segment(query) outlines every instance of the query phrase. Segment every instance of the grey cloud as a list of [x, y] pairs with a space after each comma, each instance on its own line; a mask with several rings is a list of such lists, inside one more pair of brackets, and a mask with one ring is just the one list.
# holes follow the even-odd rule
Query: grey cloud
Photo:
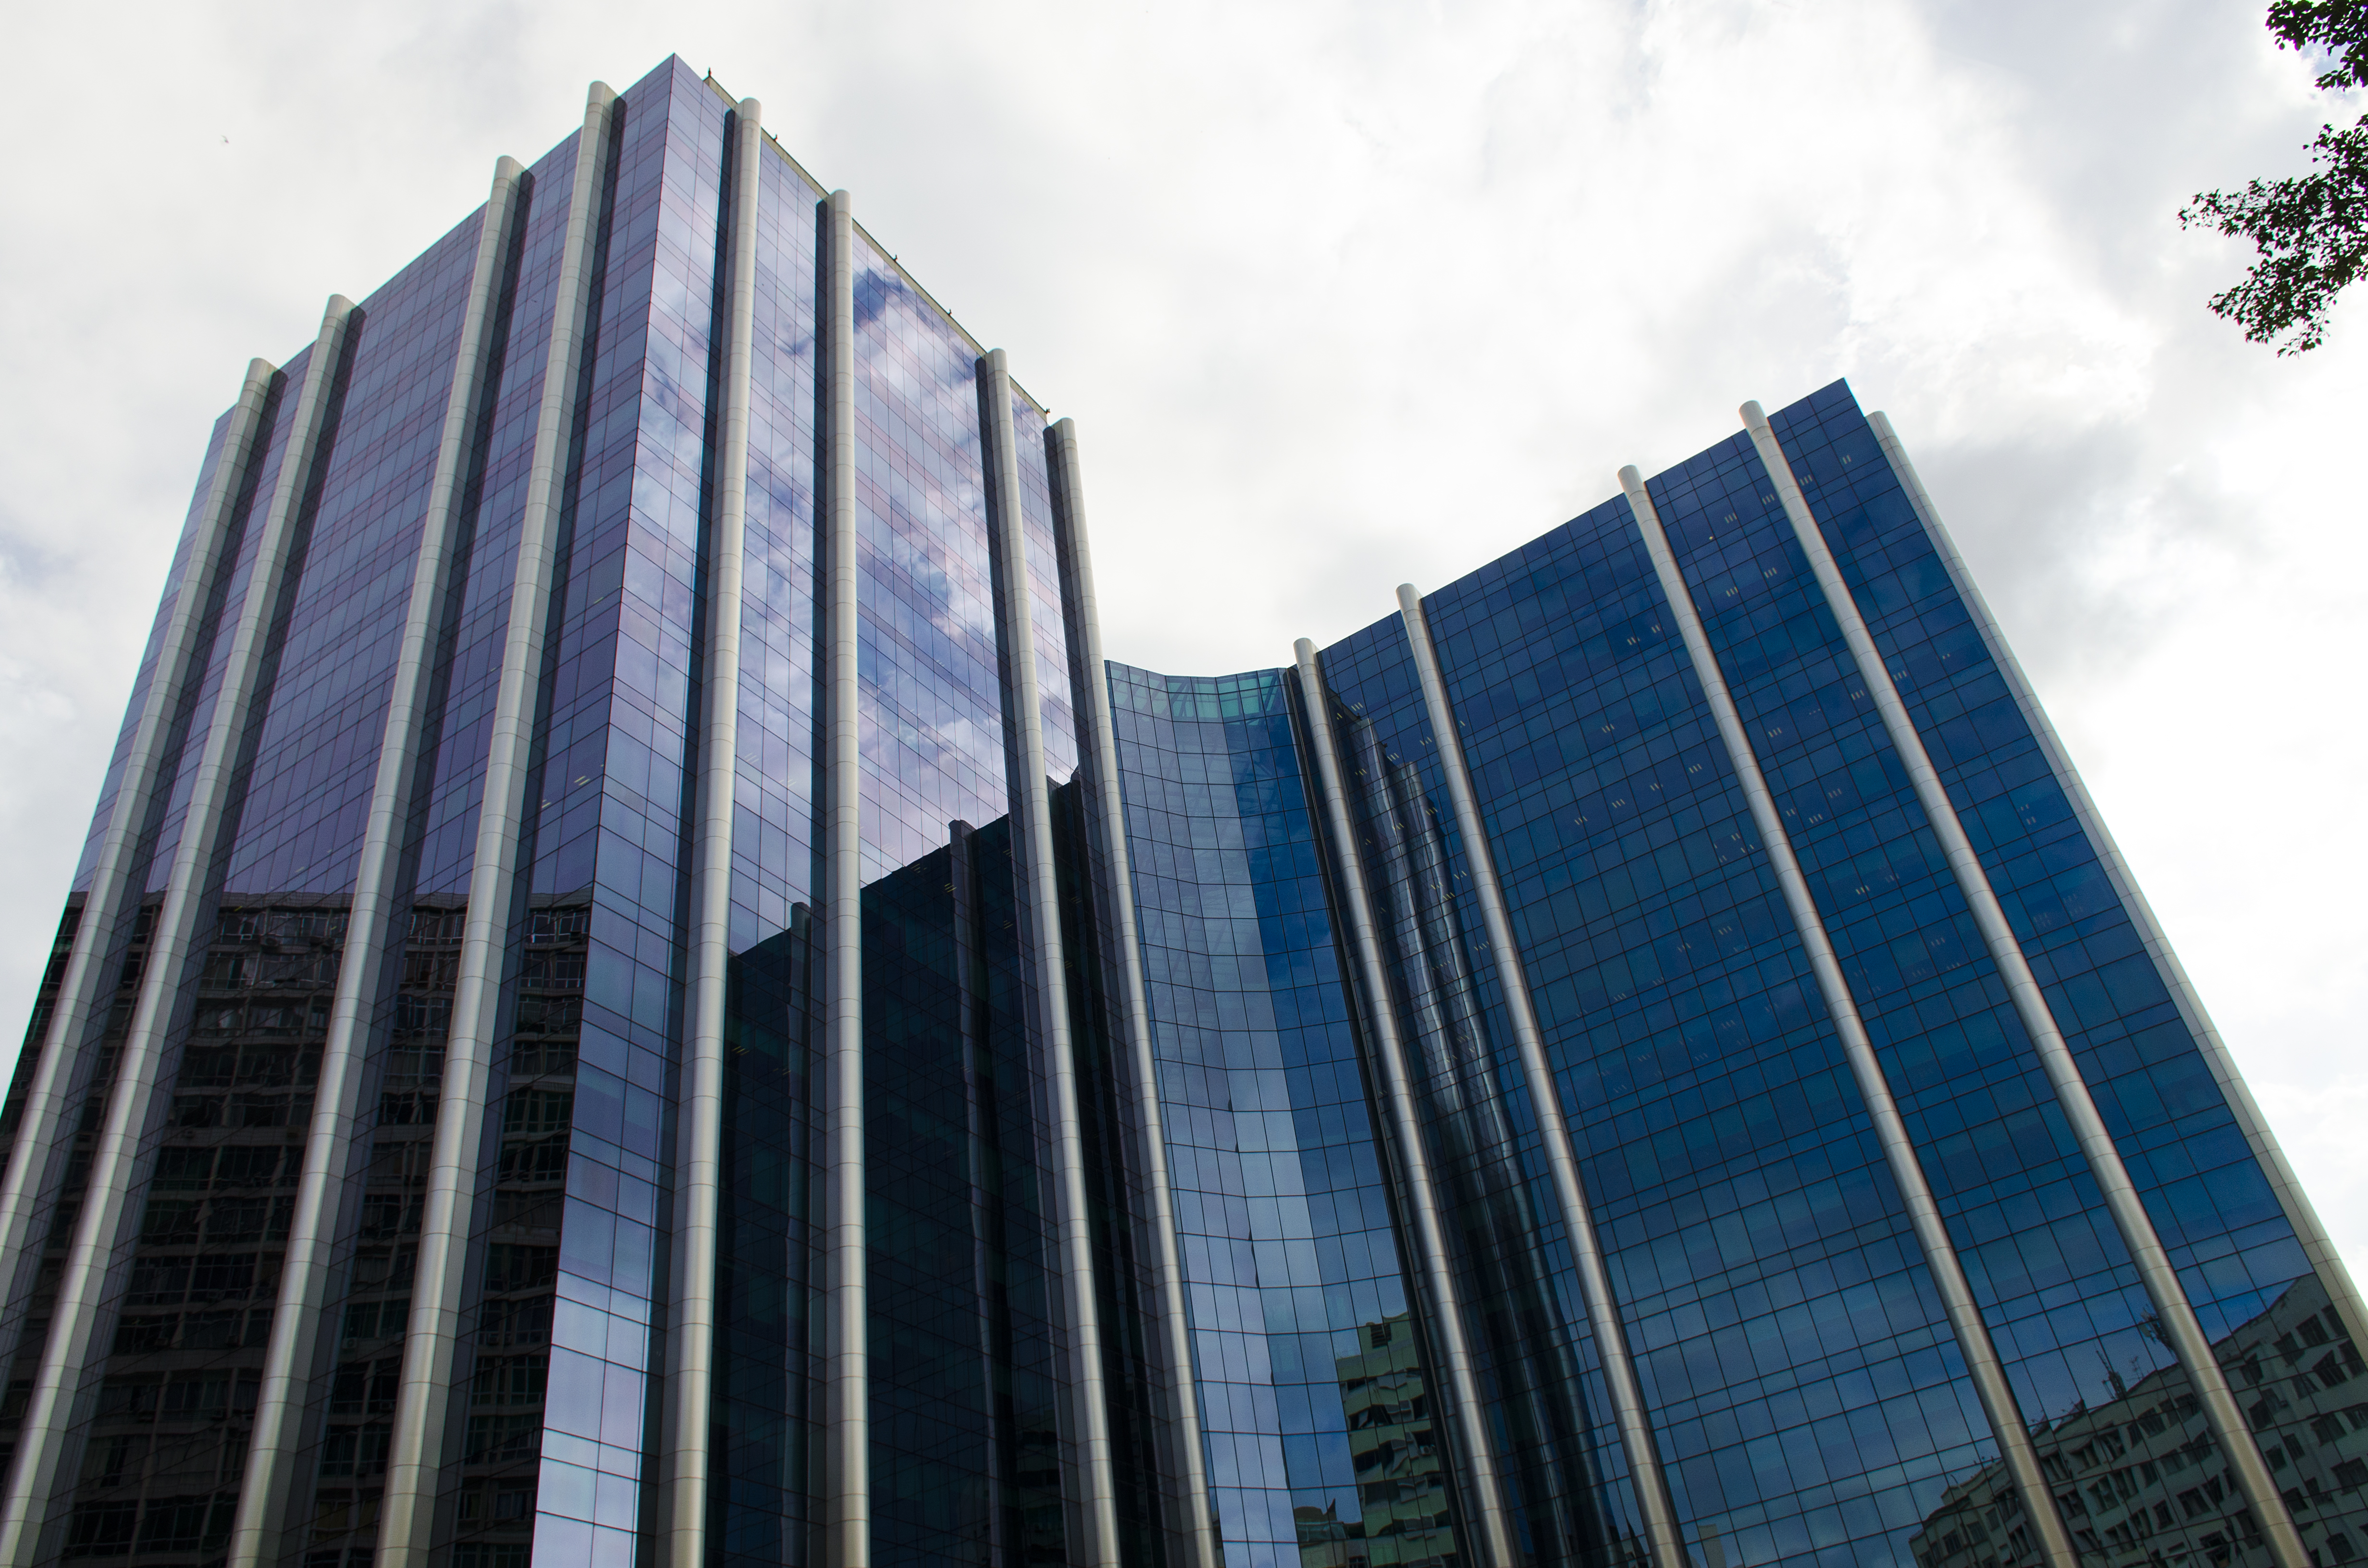
[[[2332, 410], [2362, 382], [2356, 305], [2317, 365], [2273, 361], [2201, 310], [2240, 263], [2222, 242], [2178, 233], [2170, 213], [2195, 188], [2293, 164], [2321, 114], [2302, 63], [2269, 50], [2254, 0], [1758, 6], [1738, 4], [1205, 6], [722, 5], [685, 17], [609, 0], [358, 7], [334, 30], [293, 5], [53, 11], [22, 23], [21, 55], [89, 64], [27, 78], [0, 108], [13, 148], [0, 199], [22, 217], [0, 250], [0, 549], [40, 552], [0, 584], [0, 666], [22, 699], [0, 706], [0, 738], [40, 765], [0, 773], [0, 1003], [28, 1004], [207, 430], [249, 355], [293, 352], [331, 289], [360, 296], [474, 206], [496, 153], [535, 156], [575, 123], [587, 78], [627, 83], [671, 50], [766, 103], [768, 125], [982, 341], [1005, 346], [1030, 392], [1080, 421], [1112, 657], [1185, 674], [1282, 664], [1294, 634], [1333, 640], [1387, 612], [1396, 581], [1443, 582], [1610, 495], [1620, 463], [1665, 467], [1725, 435], [1744, 397], [1783, 402], [1840, 375], [1896, 418], [2178, 937], [2346, 1242], [2368, 1248], [2368, 1174], [2311, 1105], [2368, 1100], [2355, 1047], [2368, 980], [2317, 937], [2275, 951], [2249, 910], [2277, 906], [2326, 931], [2355, 930], [2329, 881], [2368, 874], [2368, 850], [2307, 844], [2297, 824], [2351, 813], [2294, 661], [2343, 668], [2350, 653], [2321, 557], [2361, 520]], [[2165, 693], [2201, 683], [2212, 702], [2240, 693], [2279, 801], [2272, 824], [2226, 809], [2245, 786]]]

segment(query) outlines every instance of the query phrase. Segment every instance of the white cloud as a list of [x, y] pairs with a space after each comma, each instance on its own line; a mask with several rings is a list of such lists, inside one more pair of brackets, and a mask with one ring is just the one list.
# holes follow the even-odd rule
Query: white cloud
[[0, 104], [10, 156], [0, 174], [0, 742], [14, 763], [0, 778], [0, 1014], [28, 1003], [207, 431], [251, 354], [282, 358], [310, 338], [324, 295], [370, 290], [480, 200], [495, 154], [536, 155], [575, 123], [587, 78], [627, 84], [672, 50], [766, 103], [768, 123], [984, 341], [1007, 346], [1021, 382], [1081, 425], [1112, 655], [1199, 674], [1283, 663], [1294, 634], [1333, 639], [1387, 612], [1400, 578], [1438, 585], [1608, 495], [1619, 463], [1663, 467], [1725, 435], [1743, 397], [1785, 402], [1841, 373], [1896, 420], [2340, 1241], [2368, 1257], [2368, 1174], [2348, 1111], [2368, 1099], [2355, 804], [2364, 746], [2349, 722], [2362, 519], [2351, 457], [2368, 322], [2351, 305], [2321, 355], [2279, 361], [2201, 309], [2242, 265], [2233, 245], [2178, 231], [2170, 214], [2193, 189], [2294, 167], [2322, 110], [2304, 63], [2271, 50], [2252, 0], [1855, 5], [712, 6], [689, 17], [611, 0], [498, 6], [275, 6], [19, 9], [14, 57], [40, 62]]

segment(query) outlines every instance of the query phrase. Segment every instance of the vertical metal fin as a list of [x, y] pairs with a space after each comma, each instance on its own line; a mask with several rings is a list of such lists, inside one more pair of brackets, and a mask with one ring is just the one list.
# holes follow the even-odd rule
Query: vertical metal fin
[[2150, 958], [2161, 971], [2312, 1267], [2358, 1337], [2368, 1338], [2368, 1305], [2337, 1249], [2158, 922], [2016, 657], [2009, 646], [1885, 413], [1876, 411], [1867, 420], [1940, 558], [2097, 854]]
[[1304, 638], [1295, 642], [1295, 660], [1321, 797], [1320, 814], [1335, 849], [1358, 981], [1380, 1077], [1380, 1096], [1388, 1120], [1398, 1183], [1412, 1227], [1428, 1309], [1424, 1315], [1433, 1356], [1446, 1378], [1457, 1447], [1470, 1478], [1466, 1493], [1478, 1517], [1471, 1522], [1483, 1568], [1517, 1568], [1520, 1562], [1509, 1529], [1498, 1465], [1464, 1326], [1464, 1314], [1450, 1259], [1443, 1213], [1429, 1168], [1414, 1082], [1396, 1022], [1390, 983], [1348, 804], [1324, 687], [1313, 642]]
[[2078, 1568], [2078, 1559], [2009, 1383], [1853, 998], [1670, 546], [1637, 469], [1623, 467], [1619, 476], [1638, 528], [1733, 766], [1872, 1120], [1987, 1416], [2051, 1565]]
[[1072, 628], [1080, 653], [1078, 718], [1087, 730], [1083, 748], [1105, 840], [1101, 846], [1116, 936], [1121, 1011], [1133, 1096], [1133, 1111], [1149, 1204], [1148, 1236], [1157, 1320], [1156, 1331], [1170, 1400], [1167, 1461], [1174, 1488], [1172, 1530], [1181, 1547], [1179, 1568], [1223, 1568], [1213, 1508], [1210, 1498], [1191, 1342], [1147, 994], [1138, 939], [1136, 912], [1115, 737], [1082, 498], [1081, 470], [1074, 422], [1064, 417], [1045, 433], [1057, 530], [1070, 579]]
[[1843, 577], [1759, 403], [1747, 402], [1739, 412], [1774, 486], [1790, 527], [1807, 558], [1979, 929], [2157, 1313], [2166, 1338], [2188, 1372], [2211, 1427], [2258, 1519], [2278, 1568], [2308, 1568], [2310, 1559], [2226, 1379], [2016, 937]]
[[456, 984], [388, 1462], [376, 1561], [389, 1568], [421, 1568], [431, 1548], [453, 1406], [453, 1380], [460, 1362], [466, 1254], [478, 1180], [503, 973], [519, 898], [521, 842], [529, 824], [526, 790], [561, 537], [560, 524], [589, 320], [599, 210], [609, 160], [615, 93], [596, 81], [579, 137], [483, 790]]
[[1120, 1560], [1116, 1490], [1099, 1301], [1095, 1283], [1082, 1119], [1067, 988], [1033, 635], [1032, 605], [1011, 407], [1012, 391], [1003, 351], [996, 348], [978, 361], [992, 527], [997, 539], [996, 585], [1006, 635], [1005, 664], [1010, 696], [1016, 777], [1011, 779], [1015, 871], [1021, 879], [1042, 1013], [1038, 1048], [1049, 1114], [1056, 1236], [1071, 1406], [1065, 1440], [1083, 1494], [1071, 1497], [1086, 1539], [1070, 1542], [1070, 1560], [1116, 1568]]
[[675, 1568], [700, 1568], [704, 1562], [716, 1298], [717, 1222], [722, 1143], [734, 812], [735, 797], [745, 534], [755, 309], [756, 224], [762, 146], [760, 104], [746, 97], [734, 114], [722, 418], [719, 422], [715, 517], [708, 571], [711, 590], [704, 676], [705, 716], [699, 751], [699, 803], [691, 899], [693, 916], [689, 1047], [678, 1111], [677, 1208], [674, 1250], [677, 1268], [669, 1416], [668, 1558]]
[[520, 210], [524, 168], [506, 156], [498, 162], [485, 208], [396, 666], [311, 1123], [228, 1560], [236, 1568], [278, 1563], [299, 1483], [294, 1466], [305, 1446], [305, 1419], [320, 1373], [320, 1352], [336, 1339], [322, 1324], [351, 1169], [375, 1007], [402, 940], [400, 864], [418, 777], [418, 754], [433, 682], [438, 617], [457, 569], [469, 452], [486, 393], [503, 274]]
[[986, 1008], [984, 942], [973, 829], [965, 822], [949, 823], [949, 862], [956, 983], [957, 1029], [964, 1089], [966, 1161], [972, 1249], [972, 1280], [980, 1353], [978, 1365], [985, 1428], [984, 1562], [992, 1565], [1007, 1562], [1005, 1489], [1011, 1480], [1003, 1459], [1012, 1434], [998, 1388], [1001, 1365], [1009, 1359], [1008, 1308], [997, 1296], [998, 1262], [1004, 1240], [996, 1186], [996, 1117]]
[[1401, 611], [1477, 898], [1499, 976], [1566, 1237], [1569, 1241], [1599, 1356], [1613, 1403], [1649, 1551], [1656, 1568], [1687, 1568], [1674, 1513], [1586, 1196], [1494, 863], [1418, 594], [1409, 584], [1398, 589]]
[[90, 1049], [119, 932], [142, 901], [141, 842], [176, 771], [179, 750], [171, 740], [176, 712], [203, 676], [209, 650], [200, 636], [207, 608], [222, 577], [234, 568], [233, 524], [269, 433], [266, 416], [277, 368], [259, 358], [251, 361], [227, 425], [161, 638], [147, 698], [137, 721], [94, 873], [0, 1187], [0, 1369], [13, 1366], [71, 1147], [70, 1128], [81, 1114], [99, 1052]]
[[58, 1290], [50, 1335], [34, 1379], [5, 1501], [0, 1501], [0, 1562], [23, 1564], [49, 1555], [64, 1523], [60, 1507], [71, 1491], [96, 1378], [107, 1357], [120, 1277], [134, 1244], [154, 1129], [170, 1092], [168, 1049], [193, 954], [204, 944], [200, 923], [211, 917], [211, 878], [236, 823], [235, 791], [243, 750], [264, 688], [268, 643], [301, 572], [304, 502], [336, 434], [330, 415], [356, 307], [342, 296], [332, 296], [314, 343], [226, 658], [131, 1020], [93, 1158], [88, 1186]]
[[824, 342], [825, 380], [823, 570], [823, 788], [825, 1001], [824, 1085], [825, 1215], [824, 1462], [825, 1561], [835, 1568], [868, 1568], [871, 1559], [869, 1460], [868, 1262], [860, 903], [861, 858], [859, 658], [860, 566], [855, 491], [853, 235], [849, 197], [840, 189], [826, 203]]

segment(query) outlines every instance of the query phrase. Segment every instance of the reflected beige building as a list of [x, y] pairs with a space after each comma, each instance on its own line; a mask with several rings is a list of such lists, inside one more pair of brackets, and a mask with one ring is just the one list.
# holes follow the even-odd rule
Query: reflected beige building
[[[2225, 1568], [2270, 1561], [2260, 1529], [2203, 1422], [2197, 1401], [2172, 1369], [2149, 1374], [2110, 1403], [2073, 1411], [2033, 1430], [2041, 1463], [2081, 1552], [2119, 1568]], [[2339, 1507], [2356, 1506], [2368, 1471], [2368, 1368], [2315, 1278], [2305, 1278], [2214, 1346], [2305, 1543], [2320, 1565], [2353, 1562], [2366, 1544], [2338, 1519]], [[1918, 1568], [2014, 1568], [2043, 1560], [2003, 1465], [1994, 1464], [1952, 1489], [1911, 1544]]]

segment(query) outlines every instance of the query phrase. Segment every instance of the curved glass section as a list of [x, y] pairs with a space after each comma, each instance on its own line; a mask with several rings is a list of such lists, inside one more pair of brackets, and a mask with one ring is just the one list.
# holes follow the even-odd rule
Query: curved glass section
[[1162, 676], [1113, 664], [1110, 674], [1133, 876], [1212, 1489], [1229, 1566], [1449, 1563], [1458, 1557], [1435, 1384], [1420, 1357], [1325, 892], [1282, 670], [1212, 679]]

